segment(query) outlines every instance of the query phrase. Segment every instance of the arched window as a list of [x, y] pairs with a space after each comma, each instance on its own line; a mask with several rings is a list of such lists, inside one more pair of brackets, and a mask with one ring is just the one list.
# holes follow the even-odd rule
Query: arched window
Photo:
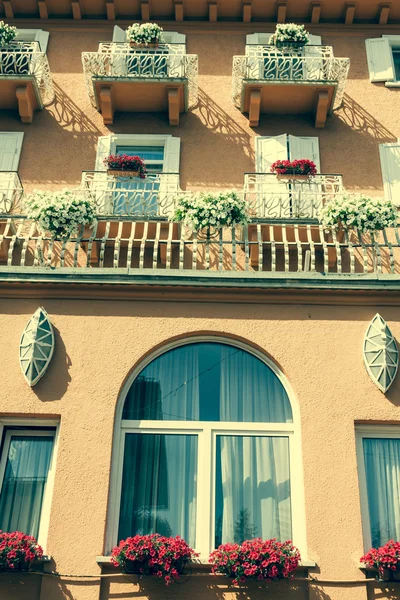
[[293, 444], [294, 427], [292, 408], [282, 377], [265, 359], [242, 346], [225, 341], [201, 341], [187, 342], [164, 352], [144, 366], [127, 388], [123, 404], [119, 444], [115, 450], [117, 466], [114, 482], [116, 491], [110, 533], [112, 544], [131, 535], [157, 532], [164, 535], [180, 535], [204, 556], [221, 543], [238, 542], [255, 537], [296, 540], [297, 527], [293, 518], [293, 481], [297, 482], [299, 474], [297, 465], [295, 477], [291, 475], [294, 457]]

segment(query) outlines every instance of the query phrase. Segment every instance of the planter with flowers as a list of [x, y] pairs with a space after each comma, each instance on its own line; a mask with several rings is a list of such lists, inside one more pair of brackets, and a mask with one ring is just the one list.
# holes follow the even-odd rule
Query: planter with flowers
[[400, 543], [393, 540], [390, 540], [384, 545], [378, 548], [371, 548], [365, 556], [361, 557], [360, 561], [364, 563], [367, 570], [377, 571], [377, 579], [380, 581], [400, 580]]
[[95, 208], [92, 202], [77, 195], [72, 191], [66, 190], [53, 192], [45, 191], [37, 191], [33, 194], [27, 197], [24, 201], [27, 217], [35, 221], [42, 233], [47, 233], [54, 239], [68, 238], [79, 234], [83, 227], [92, 225], [95, 220]]
[[136, 23], [128, 27], [127, 32], [127, 38], [131, 46], [131, 47], [148, 48], [155, 48], [164, 41], [163, 32], [163, 28], [155, 23], [146, 23], [140, 24]]
[[137, 535], [123, 540], [112, 550], [111, 563], [125, 573], [136, 574], [140, 576], [152, 575], [164, 579], [165, 584], [168, 585], [178, 580], [186, 564], [191, 561], [193, 557], [198, 556], [188, 545], [183, 539], [178, 536], [174, 537], [165, 537], [158, 534], [149, 534], [147, 535]]
[[244, 198], [239, 196], [235, 190], [223, 192], [211, 192], [189, 193], [177, 198], [175, 207], [174, 221], [181, 222], [190, 229], [198, 233], [203, 233], [209, 238], [213, 235], [218, 235], [221, 229], [226, 228], [230, 228], [245, 224], [249, 222], [248, 206]]
[[276, 581], [291, 578], [299, 564], [300, 554], [297, 548], [293, 546], [291, 541], [280, 542], [275, 539], [264, 541], [260, 539], [251, 539], [240, 544], [224, 544], [211, 553], [209, 561], [212, 565], [212, 572], [222, 574], [232, 579], [233, 586], [244, 582], [248, 579], [255, 579], [259, 581]]
[[269, 44], [274, 45], [278, 48], [301, 48], [309, 42], [309, 35], [304, 26], [292, 23], [278, 23], [274, 34], [269, 38]]
[[146, 169], [144, 161], [138, 156], [125, 155], [111, 155], [104, 159], [103, 163], [107, 166], [107, 175], [129, 177], [138, 177], [144, 179], [146, 176]]
[[17, 531], [9, 533], [0, 531], [0, 571], [26, 571], [30, 569], [33, 563], [42, 559], [43, 555], [43, 550], [37, 543], [36, 538]]
[[356, 229], [361, 233], [373, 233], [396, 225], [397, 219], [397, 210], [391, 202], [382, 198], [374, 198], [366, 196], [362, 194], [344, 194], [343, 196], [338, 195], [322, 207], [319, 212], [319, 220], [324, 227], [329, 230], [335, 229], [340, 230]]
[[316, 165], [313, 161], [306, 159], [299, 159], [294, 161], [284, 160], [276, 160], [271, 166], [270, 171], [277, 174], [277, 179], [286, 179], [306, 180], [316, 175], [317, 171]]
[[16, 38], [17, 34], [17, 28], [11, 25], [4, 23], [4, 21], [0, 21], [0, 48], [5, 48]]

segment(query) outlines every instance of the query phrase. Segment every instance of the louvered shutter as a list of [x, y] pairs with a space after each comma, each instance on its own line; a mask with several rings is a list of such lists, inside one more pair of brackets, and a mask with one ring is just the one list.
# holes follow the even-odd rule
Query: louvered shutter
[[167, 137], [164, 149], [164, 160], [163, 171], [166, 175], [167, 173], [176, 174], [171, 176], [165, 175], [161, 176], [159, 195], [159, 211], [161, 215], [170, 217], [174, 212], [174, 205], [170, 202], [179, 189], [179, 175], [180, 153], [180, 137]]
[[18, 170], [19, 163], [24, 133], [22, 132], [2, 132], [0, 135], [0, 213], [4, 213], [9, 212], [10, 208], [14, 205], [16, 199], [15, 190], [15, 176], [9, 173]]
[[400, 143], [392, 143], [390, 144], [382, 144], [379, 146], [385, 196], [389, 200], [396, 206], [400, 206]]
[[98, 139], [95, 167], [96, 172], [93, 177], [93, 182], [92, 184], [95, 191], [93, 195], [95, 199], [98, 214], [112, 214], [113, 195], [106, 171], [107, 168], [103, 161], [107, 157], [111, 154], [112, 135], [107, 136], [100, 136]]
[[[323, 188], [322, 184], [312, 179], [309, 181], [296, 182], [292, 183], [292, 188], [293, 196], [292, 200], [293, 216], [301, 218], [316, 218], [323, 199]], [[304, 159], [312, 160], [316, 165], [318, 174], [321, 170], [320, 163], [319, 141], [318, 137], [300, 137], [289, 135], [289, 147], [290, 161]]]
[[388, 38], [375, 38], [366, 40], [366, 46], [367, 58], [370, 80], [372, 82], [381, 82], [395, 79], [392, 50]]
[[[257, 213], [259, 217], [266, 218], [286, 218], [290, 216], [288, 185], [285, 181], [280, 181], [272, 174], [266, 176], [256, 176]], [[288, 160], [287, 135], [283, 134], [275, 137], [271, 136], [266, 137], [262, 136], [256, 137], [256, 169], [258, 174], [264, 173], [269, 174], [271, 165], [277, 160]]]

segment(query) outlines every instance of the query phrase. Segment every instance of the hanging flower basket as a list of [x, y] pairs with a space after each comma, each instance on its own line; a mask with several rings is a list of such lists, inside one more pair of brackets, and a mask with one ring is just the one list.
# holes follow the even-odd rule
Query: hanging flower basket
[[164, 41], [163, 32], [163, 28], [155, 23], [148, 23], [140, 24], [136, 23], [127, 28], [127, 38], [131, 46], [131, 47], [148, 48], [155, 48]]
[[173, 220], [180, 222], [194, 231], [199, 232], [208, 238], [212, 236], [217, 235], [222, 228], [230, 228], [238, 225], [245, 224], [249, 221], [248, 210], [248, 206], [244, 199], [237, 194], [235, 190], [216, 193], [209, 192], [193, 193], [189, 193], [177, 198], [175, 214]]
[[355, 229], [362, 233], [374, 232], [382, 230], [388, 227], [394, 227], [397, 222], [397, 210], [390, 201], [380, 198], [372, 198], [361, 194], [357, 195], [353, 194], [344, 194], [343, 196], [337, 195], [320, 209], [319, 214], [319, 220], [325, 228], [341, 230], [348, 229]]
[[377, 572], [377, 579], [380, 581], [388, 581], [392, 580], [396, 581], [400, 580], [400, 543], [393, 540], [390, 540], [384, 545], [378, 548], [371, 548], [365, 556], [361, 557], [360, 561], [365, 563], [367, 569], [376, 570]]
[[209, 561], [212, 565], [212, 572], [222, 574], [232, 579], [233, 586], [244, 582], [248, 579], [255, 579], [259, 581], [275, 581], [291, 578], [299, 564], [300, 554], [297, 548], [293, 546], [291, 541], [279, 542], [276, 538], [265, 541], [258, 539], [249, 540], [239, 544], [222, 544], [218, 549], [211, 553]]
[[125, 155], [111, 155], [104, 159], [103, 163], [107, 168], [107, 174], [112, 176], [133, 177], [146, 178], [146, 169], [144, 161], [138, 156], [132, 156], [124, 154]]
[[179, 579], [180, 574], [182, 574], [185, 566], [193, 557], [198, 556], [188, 545], [183, 539], [178, 536], [174, 537], [165, 537], [158, 534], [150, 534], [148, 535], [137, 535], [123, 540], [112, 550], [111, 563], [125, 573], [136, 574], [141, 577], [153, 575], [160, 578], [164, 578], [165, 584], [168, 585]]
[[299, 159], [294, 161], [284, 160], [276, 160], [271, 166], [270, 171], [277, 174], [277, 179], [291, 179], [306, 180], [316, 175], [317, 171], [316, 165], [313, 161], [306, 159]]
[[0, 531], [0, 571], [26, 571], [31, 568], [33, 561], [40, 560], [43, 556], [43, 550], [37, 543], [36, 538], [17, 531], [9, 533]]

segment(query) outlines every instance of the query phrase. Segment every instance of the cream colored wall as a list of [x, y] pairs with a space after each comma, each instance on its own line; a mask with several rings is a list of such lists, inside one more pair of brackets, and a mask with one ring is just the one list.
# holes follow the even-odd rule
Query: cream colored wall
[[[46, 552], [51, 554], [60, 573], [97, 574], [96, 556], [104, 552], [107, 501], [115, 407], [119, 393], [128, 374], [147, 354], [174, 338], [202, 333], [212, 333], [242, 340], [260, 349], [273, 359], [289, 380], [300, 407], [302, 449], [304, 469], [308, 557], [319, 565], [315, 575], [321, 579], [363, 579], [358, 565], [363, 548], [355, 443], [355, 422], [362, 421], [399, 422], [400, 378], [385, 396], [377, 389], [367, 375], [362, 358], [362, 340], [368, 323], [378, 309], [387, 321], [395, 337], [400, 338], [399, 310], [393, 307], [248, 305], [198, 304], [194, 303], [49, 300], [33, 300], [2, 300], [0, 322], [3, 340], [0, 355], [2, 374], [0, 385], [1, 415], [58, 416], [61, 422], [56, 476]], [[19, 337], [28, 319], [40, 303], [47, 309], [56, 330], [56, 350], [47, 374], [33, 389], [28, 388], [19, 370], [18, 359]], [[99, 581], [62, 581], [68, 593], [63, 597], [58, 580], [43, 578], [41, 600], [65, 598], [98, 600]], [[198, 595], [210, 594], [227, 600], [226, 592], [214, 590], [213, 586], [226, 584], [225, 580], [197, 576], [189, 586], [175, 587], [173, 594], [185, 598], [194, 585]], [[329, 600], [366, 599], [365, 586], [336, 587], [320, 592], [310, 592], [310, 598]], [[126, 581], [104, 580], [101, 599], [141, 597]], [[303, 592], [293, 592], [288, 597], [301, 600]], [[160, 584], [156, 596], [165, 594]]]

